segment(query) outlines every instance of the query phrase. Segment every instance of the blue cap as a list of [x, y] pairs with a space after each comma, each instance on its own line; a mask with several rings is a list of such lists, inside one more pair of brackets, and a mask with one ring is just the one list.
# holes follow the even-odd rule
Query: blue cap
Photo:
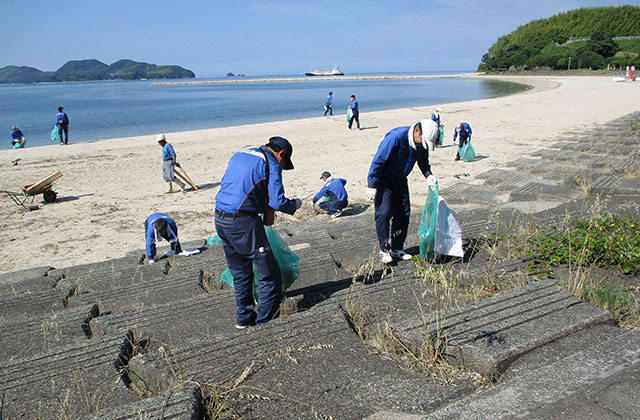
[[276, 146], [280, 149], [285, 150], [285, 154], [280, 164], [283, 170], [290, 170], [295, 169], [291, 161], [292, 150], [292, 146], [288, 140], [282, 137], [276, 136], [270, 138], [267, 146], [273, 145]]

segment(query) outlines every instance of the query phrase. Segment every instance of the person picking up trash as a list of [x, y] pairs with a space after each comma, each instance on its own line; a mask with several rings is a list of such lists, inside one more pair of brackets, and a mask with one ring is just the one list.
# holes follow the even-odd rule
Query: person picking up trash
[[380, 144], [371, 164], [368, 176], [368, 187], [366, 193], [368, 199], [374, 201], [376, 228], [380, 249], [381, 261], [387, 264], [392, 262], [394, 257], [404, 260], [408, 260], [413, 257], [403, 250], [409, 224], [410, 212], [410, 200], [407, 177], [417, 162], [420, 169], [430, 186], [435, 186], [437, 181], [431, 170], [429, 162], [429, 151], [433, 151], [439, 135], [439, 129], [437, 123], [430, 119], [424, 119], [408, 127], [398, 127], [388, 132]]
[[26, 144], [26, 140], [24, 134], [19, 129], [17, 125], [14, 125], [12, 128], [11, 137], [12, 141], [11, 142], [13, 149], [23, 148]]
[[161, 213], [154, 213], [147, 218], [144, 224], [146, 241], [146, 254], [149, 264], [154, 264], [156, 257], [156, 243], [164, 239], [170, 243], [171, 249], [175, 254], [179, 254], [183, 252], [178, 237], [178, 230], [176, 224], [172, 218], [165, 214]]
[[[342, 178], [336, 178], [332, 177], [330, 172], [324, 171], [319, 179], [323, 180], [324, 184], [320, 191], [314, 196], [311, 205], [312, 209], [317, 213], [324, 212], [328, 214], [333, 218], [341, 216], [343, 210], [348, 204], [348, 195], [344, 187], [346, 180]], [[316, 203], [324, 197], [329, 199], [320, 202], [316, 207]]]
[[[265, 146], [238, 151], [231, 158], [221, 182], [220, 189], [216, 197], [215, 210], [215, 225], [217, 234], [221, 239], [229, 270], [232, 275], [237, 308], [236, 315], [236, 328], [241, 329], [257, 324], [263, 324], [278, 317], [280, 304], [282, 299], [282, 283], [281, 272], [269, 245], [264, 226], [273, 224], [273, 212], [277, 211], [292, 214], [301, 207], [302, 202], [299, 198], [293, 199], [286, 198], [282, 178], [282, 170], [292, 170], [294, 167], [291, 161], [292, 147], [289, 141], [282, 137], [271, 137]], [[260, 275], [257, 314], [253, 295], [253, 264]], [[260, 215], [264, 214], [264, 222]]]
[[458, 150], [457, 151], [455, 161], [460, 160], [460, 148], [469, 141], [471, 140], [472, 129], [468, 123], [462, 122], [456, 128], [454, 132], [453, 138], [454, 146], [457, 137], [459, 136]]
[[172, 182], [175, 182], [183, 192], [185, 188], [185, 184], [180, 180], [176, 178], [174, 171], [174, 166], [181, 167], [177, 162], [177, 156], [171, 144], [167, 142], [164, 134], [159, 134], [156, 139], [159, 144], [162, 148], [161, 157], [162, 155], [162, 168], [163, 178], [168, 184], [168, 189], [167, 193], [172, 193], [173, 191]]

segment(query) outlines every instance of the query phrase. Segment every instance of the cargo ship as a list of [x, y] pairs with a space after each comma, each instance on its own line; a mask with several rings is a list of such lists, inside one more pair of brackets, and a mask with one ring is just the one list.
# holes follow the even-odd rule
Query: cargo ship
[[341, 76], [345, 74], [336, 66], [333, 70], [321, 71], [315, 70], [308, 72], [305, 73], [306, 76]]

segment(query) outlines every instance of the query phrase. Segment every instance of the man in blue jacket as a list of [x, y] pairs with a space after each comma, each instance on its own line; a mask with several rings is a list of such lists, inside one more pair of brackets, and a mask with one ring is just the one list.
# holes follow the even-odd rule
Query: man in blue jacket
[[459, 134], [459, 139], [458, 150], [456, 156], [455, 161], [460, 160], [460, 154], [459, 156], [460, 149], [466, 142], [471, 140], [472, 129], [468, 123], [463, 122], [459, 124], [454, 132], [453, 140], [454, 144]]
[[146, 253], [149, 263], [152, 264], [155, 262], [156, 252], [156, 242], [160, 241], [163, 239], [167, 240], [171, 245], [171, 249], [176, 254], [183, 252], [178, 237], [178, 229], [173, 219], [167, 215], [162, 213], [154, 213], [147, 218], [144, 224], [146, 241]]
[[350, 100], [351, 98], [351, 104], [350, 102], [349, 108], [351, 109], [352, 115], [349, 121], [348, 128], [351, 129], [352, 127], [353, 121], [355, 120], [357, 125], [357, 129], [360, 130], [359, 113], [358, 103], [356, 100], [355, 95], [351, 95]]
[[[292, 147], [287, 139], [280, 137], [272, 137], [267, 144], [258, 148], [247, 149], [236, 153], [232, 156], [222, 180], [220, 189], [216, 197], [215, 212], [215, 228], [222, 242], [229, 269], [233, 277], [237, 309], [236, 316], [236, 328], [241, 329], [257, 324], [263, 324], [277, 317], [282, 297], [282, 287], [281, 272], [268, 243], [264, 226], [273, 223], [273, 211], [281, 211], [292, 215], [302, 204], [300, 199], [286, 199], [282, 182], [282, 170], [290, 170], [294, 168], [291, 161]], [[260, 276], [257, 314], [254, 312], [255, 304], [252, 292], [253, 278], [252, 265], [255, 265]], [[259, 214], [264, 214], [264, 223]]]
[[330, 91], [327, 96], [326, 99], [324, 116], [328, 115], [327, 114], [328, 111], [332, 117], [332, 97], [333, 93]]
[[430, 186], [435, 186], [437, 182], [436, 178], [431, 172], [429, 161], [429, 150], [433, 152], [439, 133], [438, 125], [430, 119], [424, 119], [408, 127], [398, 127], [387, 133], [380, 144], [371, 164], [368, 176], [368, 188], [366, 194], [368, 199], [374, 201], [376, 228], [380, 249], [381, 261], [387, 264], [392, 262], [394, 257], [404, 260], [409, 260], [413, 257], [403, 250], [408, 228], [410, 215], [410, 201], [407, 178], [417, 161], [420, 169]]
[[172, 183], [175, 182], [183, 192], [185, 189], [185, 184], [175, 176], [174, 167], [181, 167], [177, 162], [177, 156], [171, 144], [167, 142], [164, 134], [159, 134], [156, 139], [158, 143], [162, 148], [161, 156], [162, 158], [162, 172], [164, 181], [168, 183], [168, 189], [167, 193], [172, 193], [173, 191]]
[[[58, 111], [59, 111], [56, 115], [56, 124], [58, 131], [61, 146], [62, 144], [68, 144], [68, 135], [69, 119], [67, 115], [64, 111], [64, 107], [58, 107]], [[63, 139], [63, 133], [64, 135], [64, 142]]]
[[24, 134], [19, 129], [17, 125], [13, 125], [11, 135], [12, 140], [11, 142], [13, 149], [23, 148], [26, 142], [26, 140]]
[[322, 189], [313, 197], [312, 204], [312, 208], [316, 211], [315, 203], [323, 197], [328, 197], [328, 200], [319, 203], [318, 207], [333, 218], [337, 218], [342, 214], [342, 210], [348, 205], [348, 195], [344, 187], [346, 180], [342, 178], [335, 178], [331, 176], [330, 172], [326, 171], [322, 173], [320, 178], [324, 183]]

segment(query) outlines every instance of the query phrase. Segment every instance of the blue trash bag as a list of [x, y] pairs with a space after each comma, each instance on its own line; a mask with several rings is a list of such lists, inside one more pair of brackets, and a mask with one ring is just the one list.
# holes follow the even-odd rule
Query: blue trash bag
[[467, 141], [460, 149], [459, 154], [461, 159], [466, 162], [470, 162], [474, 160], [476, 156], [475, 152], [472, 146], [470, 141]]
[[418, 232], [419, 236], [419, 243], [420, 255], [424, 258], [430, 260], [436, 255], [434, 253], [436, 230], [437, 208], [439, 195], [439, 188], [437, 184], [435, 188], [429, 187], [427, 197], [422, 215], [421, 221]]
[[[300, 275], [299, 267], [300, 263], [300, 257], [288, 247], [286, 243], [272, 226], [265, 226], [266, 236], [277, 263], [280, 268], [282, 280], [282, 287], [283, 291], [288, 289]], [[253, 269], [254, 278], [253, 287], [253, 295], [256, 302], [258, 299], [258, 288], [260, 277], [254, 264]], [[233, 277], [228, 269], [221, 275], [221, 279], [233, 287]]]
[[52, 141], [55, 141], [59, 139], [59, 134], [58, 127], [54, 127], [50, 134]]

